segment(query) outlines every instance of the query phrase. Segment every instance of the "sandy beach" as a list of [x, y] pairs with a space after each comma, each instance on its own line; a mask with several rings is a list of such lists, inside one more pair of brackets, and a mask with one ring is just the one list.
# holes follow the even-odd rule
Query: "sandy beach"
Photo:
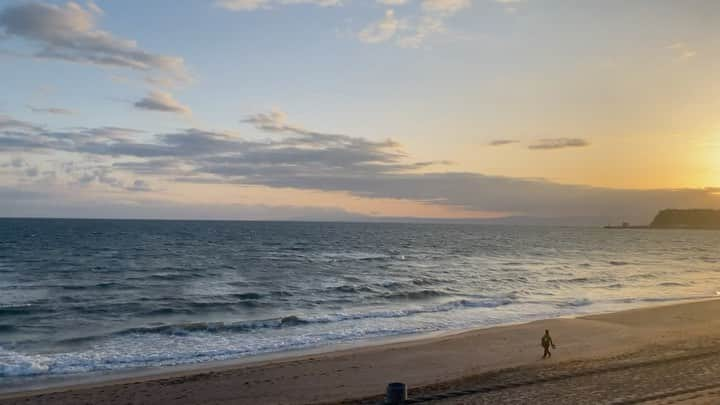
[[[708, 300], [568, 319], [555, 319], [477, 330], [451, 335], [238, 365], [223, 365], [208, 369], [186, 371], [5, 395], [0, 397], [0, 404], [218, 404], [241, 403], [376, 403], [382, 399], [386, 383], [399, 380], [408, 384], [410, 400], [416, 402], [473, 403], [667, 403], [712, 403], [720, 399], [720, 316], [720, 300]], [[552, 358], [544, 361], [539, 341], [544, 329], [550, 329], [557, 347]]]

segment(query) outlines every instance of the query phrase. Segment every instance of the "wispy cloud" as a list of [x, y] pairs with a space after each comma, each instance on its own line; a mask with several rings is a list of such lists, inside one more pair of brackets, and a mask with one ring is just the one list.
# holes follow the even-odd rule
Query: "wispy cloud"
[[358, 33], [358, 39], [366, 43], [377, 43], [384, 42], [391, 39], [401, 27], [401, 21], [396, 18], [393, 10], [386, 10], [384, 17], [381, 19], [368, 25]]
[[398, 38], [397, 43], [400, 47], [407, 48], [419, 48], [426, 40], [429, 36], [436, 33], [440, 33], [445, 31], [444, 19], [436, 16], [428, 15], [424, 15], [416, 21], [409, 33]]
[[426, 12], [450, 15], [454, 14], [463, 9], [467, 8], [471, 6], [471, 0], [423, 0], [421, 6]]
[[60, 5], [38, 2], [24, 2], [19, 4], [8, 6], [0, 11], [0, 27], [7, 38], [22, 40], [38, 45], [39, 49], [31, 55], [38, 58], [50, 59], [151, 72], [159, 72], [169, 76], [176, 80], [186, 80], [189, 76], [183, 58], [152, 53], [139, 48], [135, 41], [118, 37], [97, 27], [97, 20], [103, 11], [93, 3], [85, 7], [73, 2]]
[[493, 140], [488, 143], [489, 146], [502, 146], [510, 144], [518, 143], [520, 141], [509, 139], [495, 139], [497, 140]]
[[522, 3], [524, 3], [524, 0], [493, 0], [498, 4], [502, 5], [507, 13], [515, 13], [517, 10], [517, 6]]
[[126, 190], [130, 191], [143, 192], [148, 192], [153, 191], [152, 186], [151, 188], [150, 184], [143, 180], [138, 179], [133, 182], [130, 186], [126, 187]]
[[255, 10], [269, 6], [270, 2], [269, 0], [219, 0], [215, 2], [216, 6], [229, 10], [234, 11], [250, 11]]
[[51, 107], [37, 107], [29, 105], [26, 107], [31, 111], [35, 113], [40, 113], [60, 115], [71, 115], [77, 113], [73, 110], [63, 108]]
[[335, 136], [335, 134], [323, 133], [306, 129], [299, 125], [290, 123], [288, 121], [286, 113], [280, 110], [275, 109], [267, 113], [259, 113], [253, 114], [240, 121], [244, 123], [250, 124], [260, 130], [268, 132], [279, 132], [294, 133], [300, 135], [325, 136]]
[[33, 131], [37, 131], [41, 130], [41, 126], [24, 121], [15, 119], [11, 117], [4, 115], [0, 115], [0, 130], [10, 130]]
[[160, 91], [151, 91], [148, 95], [133, 104], [135, 108], [146, 110], [155, 111], [176, 113], [186, 115], [191, 115], [191, 109], [177, 101], [171, 93]]
[[[395, 9], [391, 8], [386, 10], [381, 18], [366, 23], [364, 27], [352, 34], [363, 43], [376, 44], [392, 41], [397, 45], [404, 48], [420, 48], [431, 35], [446, 32], [445, 21], [460, 11], [469, 8], [472, 4], [472, 0], [415, 0], [416, 7], [404, 7], [403, 10], [408, 14], [402, 17], [397, 16]], [[214, 4], [218, 7], [233, 11], [249, 11], [273, 9], [283, 5], [302, 4], [308, 4], [323, 7], [342, 6], [346, 3], [341, 0], [217, 0]], [[413, 3], [413, 0], [376, 0], [377, 4], [390, 7], [402, 7]]]
[[697, 55], [697, 51], [692, 48], [691, 46], [684, 42], [676, 42], [667, 46], [666, 48], [672, 50], [675, 54], [677, 59], [682, 60], [692, 58]]
[[[407, 17], [398, 18], [393, 9], [386, 10], [385, 15], [382, 19], [369, 24], [356, 35], [362, 42], [375, 44], [393, 40], [396, 45], [405, 48], [420, 48], [432, 35], [446, 32], [445, 21], [460, 11], [471, 6], [471, 0], [423, 0], [419, 5], [419, 12]], [[388, 5], [397, 5], [392, 1], [380, 1], [380, 3]]]
[[401, 6], [409, 3], [411, 1], [409, 0], [376, 0], [377, 3], [388, 6]]
[[269, 9], [281, 5], [306, 4], [324, 7], [339, 6], [343, 4], [341, 0], [217, 0], [215, 3], [216, 6], [222, 8], [232, 11], [252, 11], [260, 9]]
[[540, 150], [548, 150], [568, 148], [579, 147], [586, 147], [590, 145], [589, 141], [579, 138], [549, 138], [545, 139], [542, 139], [537, 142], [532, 144], [528, 146], [529, 149]]

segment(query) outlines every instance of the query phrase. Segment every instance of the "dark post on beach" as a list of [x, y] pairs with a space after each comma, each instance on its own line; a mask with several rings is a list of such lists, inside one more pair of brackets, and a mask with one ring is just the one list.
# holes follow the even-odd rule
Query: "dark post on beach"
[[394, 382], [396, 383], [390, 383], [387, 387], [385, 404], [390, 405], [395, 405], [404, 403], [407, 399], [407, 388], [406, 384], [402, 383]]

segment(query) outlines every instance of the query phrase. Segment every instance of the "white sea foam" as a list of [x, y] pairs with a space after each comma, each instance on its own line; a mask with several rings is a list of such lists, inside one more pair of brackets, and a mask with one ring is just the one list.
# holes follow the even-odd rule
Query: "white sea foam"
[[6, 350], [0, 347], [0, 377], [5, 376], [25, 376], [45, 374], [50, 372], [50, 365], [53, 360], [49, 357], [38, 355], [30, 355]]

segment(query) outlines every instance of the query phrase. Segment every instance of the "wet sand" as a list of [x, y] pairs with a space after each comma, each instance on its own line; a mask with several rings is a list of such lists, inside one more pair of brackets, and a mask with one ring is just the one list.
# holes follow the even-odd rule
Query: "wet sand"
[[[402, 381], [410, 386], [410, 398], [419, 402], [464, 403], [634, 403], [667, 403], [720, 403], [720, 342], [720, 299], [663, 306], [569, 319], [556, 319], [471, 331], [455, 335], [286, 358], [250, 364], [227, 365], [155, 376], [148, 376], [0, 396], [0, 404], [214, 404], [247, 403], [378, 403], [388, 381]], [[551, 360], [543, 360], [540, 339], [544, 329], [550, 329], [557, 347]]]

